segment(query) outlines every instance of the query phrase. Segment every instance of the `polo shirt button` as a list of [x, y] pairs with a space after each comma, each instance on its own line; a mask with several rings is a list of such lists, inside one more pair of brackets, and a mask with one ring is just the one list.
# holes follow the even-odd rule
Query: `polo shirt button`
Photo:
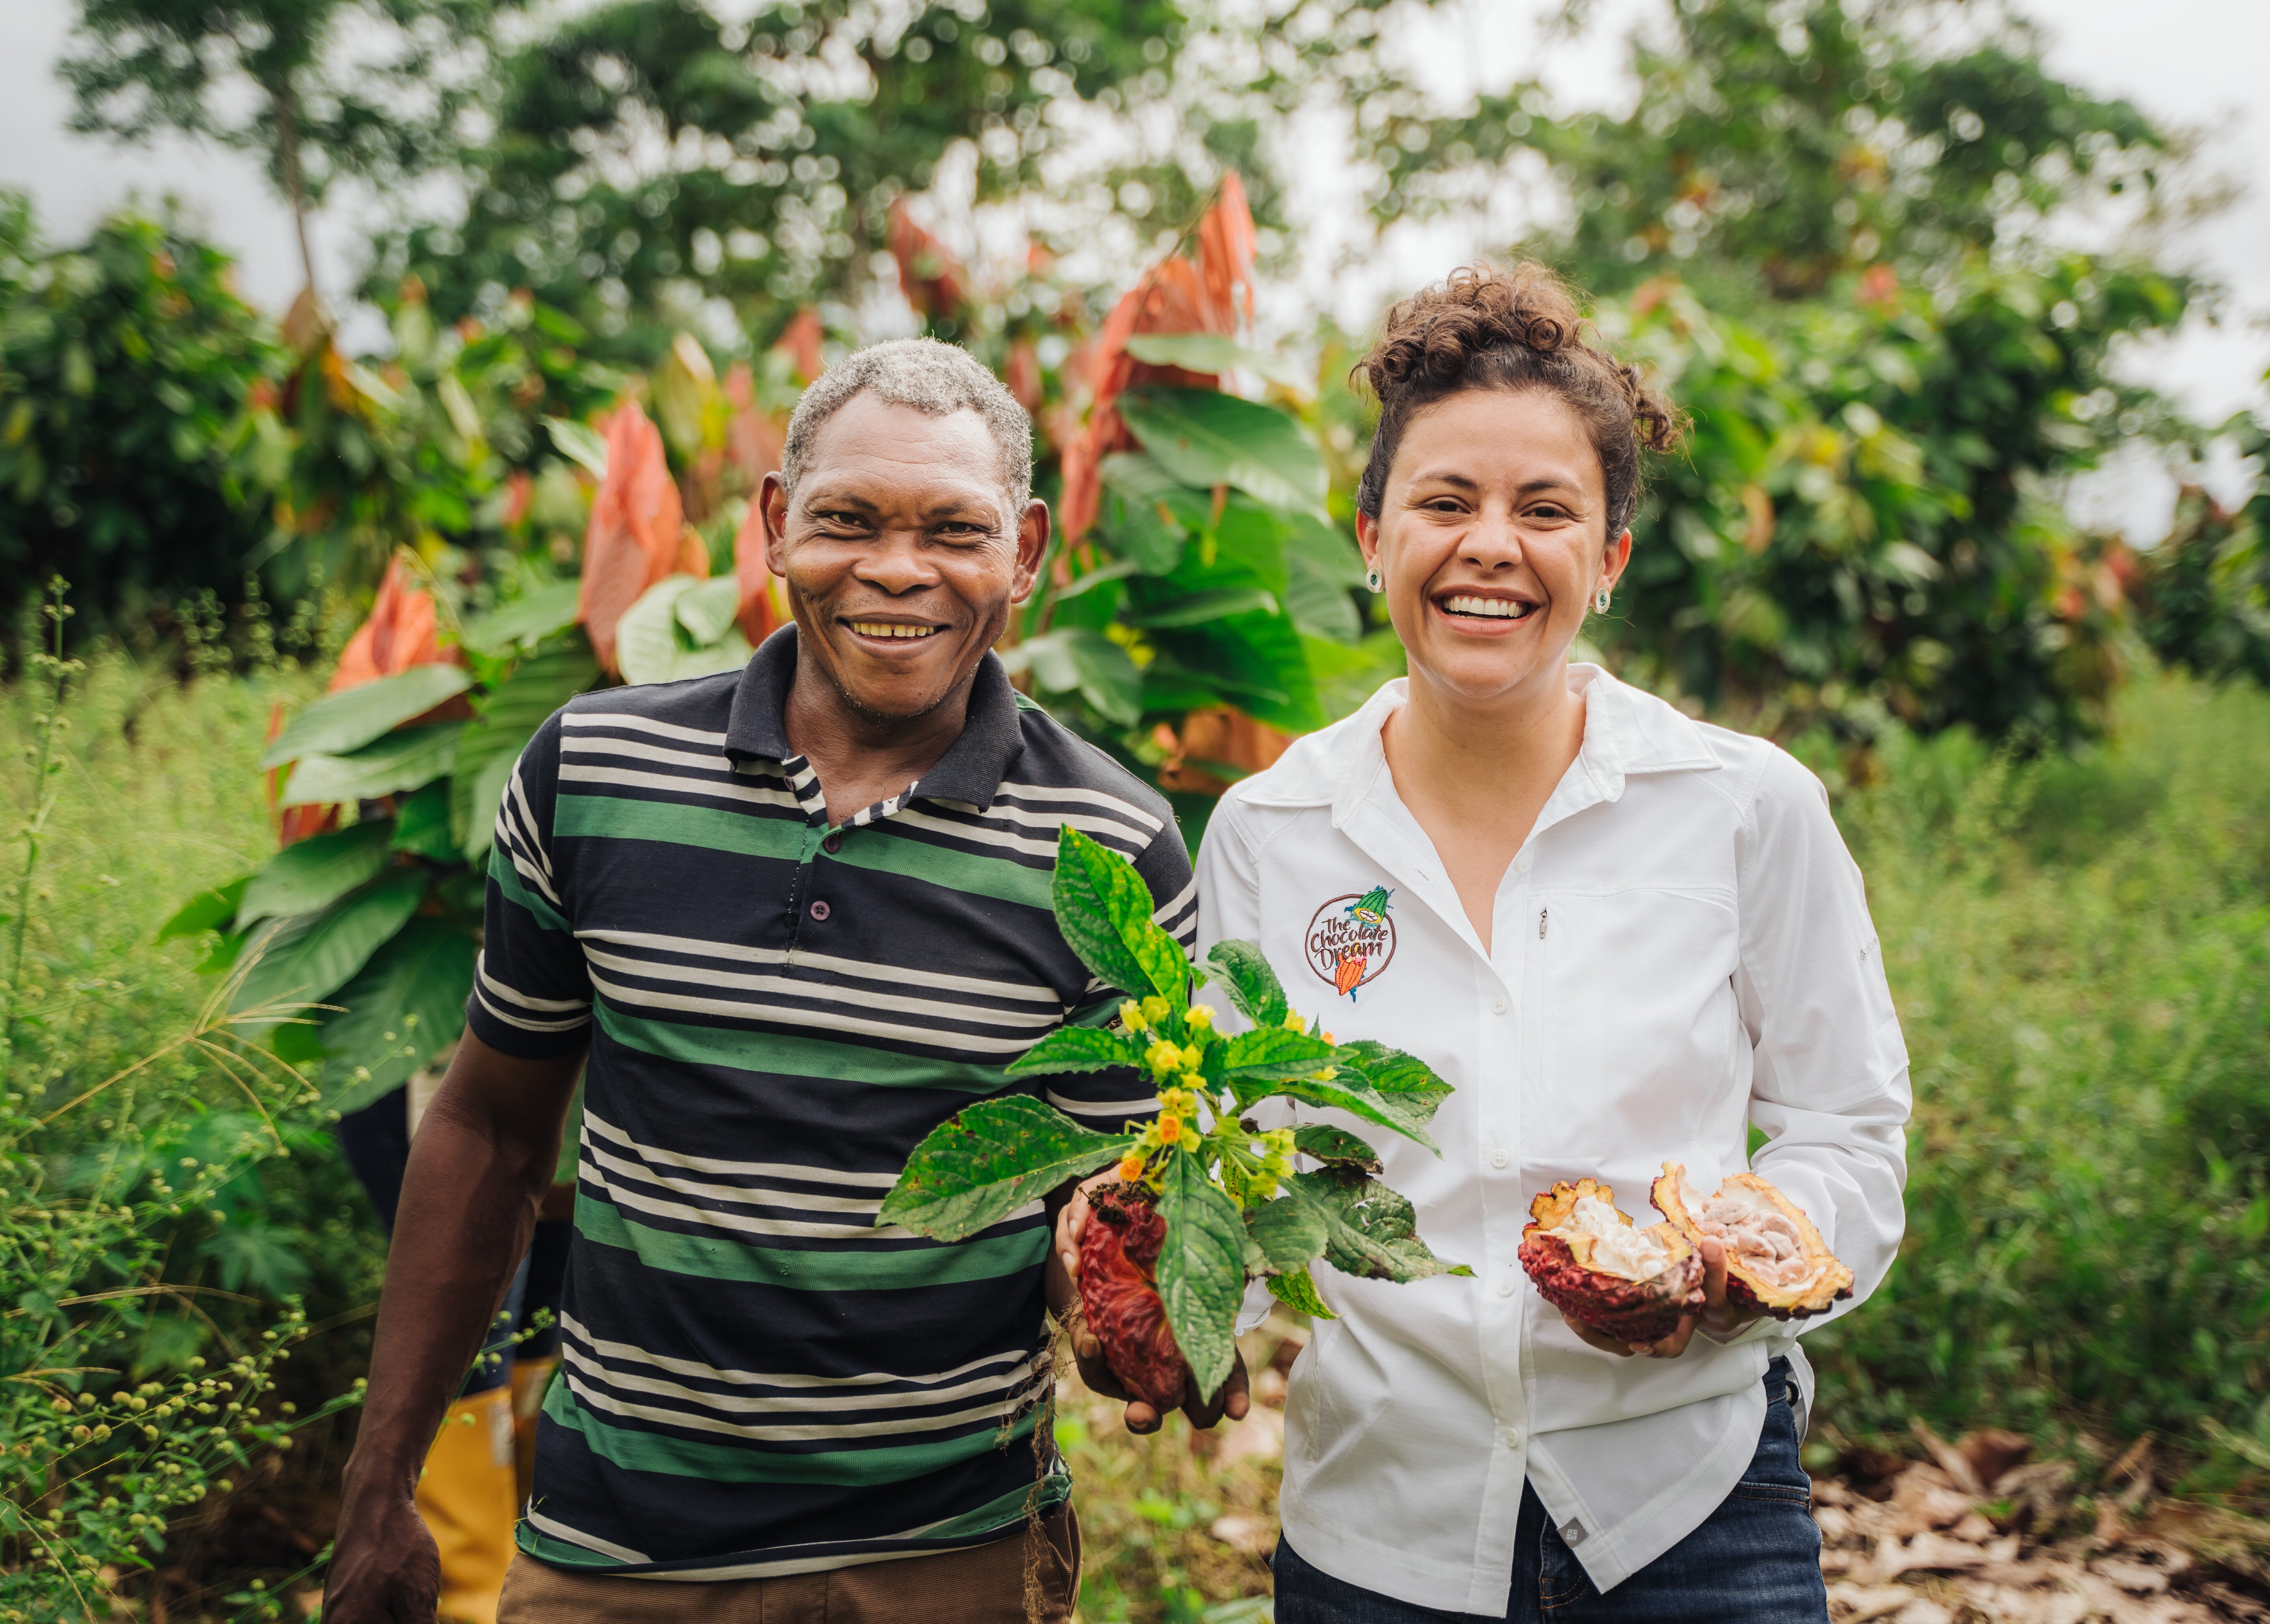
[[1502, 1147], [1492, 1151], [1490, 1161], [1493, 1168], [1502, 1169], [1508, 1165], [1510, 1159], [1508, 1152]]
[[1509, 999], [1502, 993], [1493, 998], [1491, 1007], [1493, 1013], [1502, 1015], [1507, 1012], [1509, 1006]]
[[829, 834], [823, 840], [822, 848], [827, 853], [833, 854], [840, 851], [843, 841], [840, 834]]
[[1525, 875], [1530, 871], [1532, 864], [1531, 856], [1524, 851], [1516, 859], [1516, 868], [1518, 872]]
[[816, 900], [811, 904], [809, 911], [812, 918], [817, 922], [824, 922], [829, 918], [832, 910], [829, 903], [824, 900]]
[[1503, 1297], [1510, 1297], [1514, 1294], [1515, 1285], [1510, 1277], [1501, 1280], [1498, 1288], [1498, 1294]]

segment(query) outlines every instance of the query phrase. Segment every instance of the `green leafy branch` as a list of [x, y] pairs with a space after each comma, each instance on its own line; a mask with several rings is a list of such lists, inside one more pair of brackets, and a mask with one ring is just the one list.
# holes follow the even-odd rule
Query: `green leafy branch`
[[[1203, 1394], [1216, 1392], [1232, 1368], [1236, 1309], [1248, 1279], [1263, 1279], [1280, 1301], [1328, 1317], [1309, 1268], [1318, 1257], [1352, 1276], [1403, 1281], [1471, 1271], [1437, 1257], [1418, 1235], [1411, 1204], [1376, 1179], [1379, 1155], [1357, 1134], [1325, 1125], [1261, 1130], [1246, 1113], [1272, 1096], [1338, 1110], [1440, 1152], [1426, 1130], [1450, 1087], [1415, 1057], [1370, 1041], [1343, 1045], [1291, 1009], [1280, 980], [1255, 943], [1220, 942], [1199, 968], [1154, 921], [1152, 894], [1131, 864], [1069, 826], [1061, 830], [1052, 890], [1054, 913], [1065, 939], [1100, 981], [1127, 994], [1112, 1028], [1068, 1026], [1049, 1034], [1007, 1069], [1012, 1080], [1122, 1068], [1149, 1075], [1159, 1090], [1160, 1114], [1142, 1128], [1112, 1135], [1087, 1129], [1030, 1094], [999, 1096], [968, 1108], [924, 1138], [881, 1207], [877, 1222], [955, 1242], [1008, 1219], [1035, 1198], [1116, 1163], [1119, 1179], [1151, 1192], [1167, 1225], [1155, 1277], [1171, 1328]], [[1232, 1036], [1217, 1029], [1213, 1007], [1191, 1000], [1197, 983], [1213, 982], [1250, 1027]], [[1296, 1172], [1296, 1154], [1321, 1165]]]

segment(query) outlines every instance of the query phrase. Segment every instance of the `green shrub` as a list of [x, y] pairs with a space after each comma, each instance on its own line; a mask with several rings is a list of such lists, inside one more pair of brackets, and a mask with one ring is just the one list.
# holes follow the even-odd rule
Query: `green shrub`
[[[182, 687], [112, 654], [81, 670], [42, 657], [0, 701], [0, 735], [12, 746], [1, 764], [0, 1006], [8, 1040], [0, 1090], [0, 1618], [104, 1617], [98, 1575], [190, 1570], [189, 1585], [287, 1572], [228, 1548], [228, 1496], [304, 1500], [308, 1479], [334, 1477], [342, 1430], [329, 1413], [352, 1400], [367, 1346], [359, 1307], [375, 1298], [381, 1248], [299, 1075], [242, 1041], [213, 980], [195, 975], [185, 943], [159, 947], [155, 930], [186, 884], [224, 878], [274, 842], [250, 784], [267, 705], [283, 693], [265, 682], [219, 680]], [[341, 1326], [311, 1336], [301, 1301]], [[293, 1434], [313, 1422], [312, 1449], [293, 1453]]]
[[[2246, 685], [2217, 689], [2169, 678], [2133, 688], [2120, 704], [2117, 742], [2086, 757], [2018, 765], [1952, 733], [1926, 744], [1899, 737], [1882, 753], [1883, 782], [1847, 797], [1840, 810], [1864, 867], [1912, 1059], [1918, 1111], [1910, 1137], [1909, 1235], [1889, 1282], [1863, 1310], [1806, 1341], [1827, 1377], [1823, 1413], [1849, 1433], [1894, 1432], [1917, 1415], [1950, 1429], [1995, 1423], [2044, 1430], [2065, 1422], [2201, 1442], [2209, 1421], [2270, 1455], [2270, 700]], [[2243, 1448], [2218, 1445], [2196, 1482], [2227, 1488], [2259, 1472]]]
[[115, 627], [206, 590], [230, 606], [241, 600], [249, 560], [265, 527], [231, 491], [226, 441], [256, 382], [274, 372], [279, 359], [269, 323], [236, 294], [228, 258], [174, 223], [123, 212], [103, 222], [81, 248], [52, 252], [36, 242], [28, 204], [19, 195], [0, 193], [0, 612], [11, 627], [18, 610], [58, 567], [72, 575], [88, 627]]

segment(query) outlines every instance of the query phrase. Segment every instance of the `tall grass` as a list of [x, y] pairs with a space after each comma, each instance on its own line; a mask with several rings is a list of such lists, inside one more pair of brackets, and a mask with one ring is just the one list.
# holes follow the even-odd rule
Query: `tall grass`
[[2170, 1435], [2199, 1450], [2194, 1486], [2246, 1492], [2270, 1479], [2270, 700], [2251, 687], [2210, 688], [2165, 677], [2125, 695], [2116, 742], [2088, 757], [2017, 764], [1955, 734], [1886, 751], [1880, 783], [1844, 797], [1839, 812], [1864, 868], [1911, 1057], [1918, 1110], [1910, 1138], [1909, 1235], [1889, 1282], [1863, 1310], [1807, 1340], [1826, 1376], [1823, 1413], [1848, 1433], [1892, 1432], [1917, 1415], [1947, 1427], [1982, 1424]]

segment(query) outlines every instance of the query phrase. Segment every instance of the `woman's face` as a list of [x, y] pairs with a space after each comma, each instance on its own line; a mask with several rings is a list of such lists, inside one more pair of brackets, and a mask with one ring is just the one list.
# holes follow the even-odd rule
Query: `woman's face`
[[1629, 554], [1630, 533], [1606, 537], [1604, 471], [1582, 419], [1551, 392], [1470, 389], [1428, 406], [1409, 423], [1389, 470], [1378, 519], [1358, 515], [1358, 536], [1369, 563], [1382, 571], [1391, 619], [1410, 656], [1412, 672], [1472, 702], [1488, 702], [1560, 684], [1568, 653], [1596, 590], [1619, 578]]

